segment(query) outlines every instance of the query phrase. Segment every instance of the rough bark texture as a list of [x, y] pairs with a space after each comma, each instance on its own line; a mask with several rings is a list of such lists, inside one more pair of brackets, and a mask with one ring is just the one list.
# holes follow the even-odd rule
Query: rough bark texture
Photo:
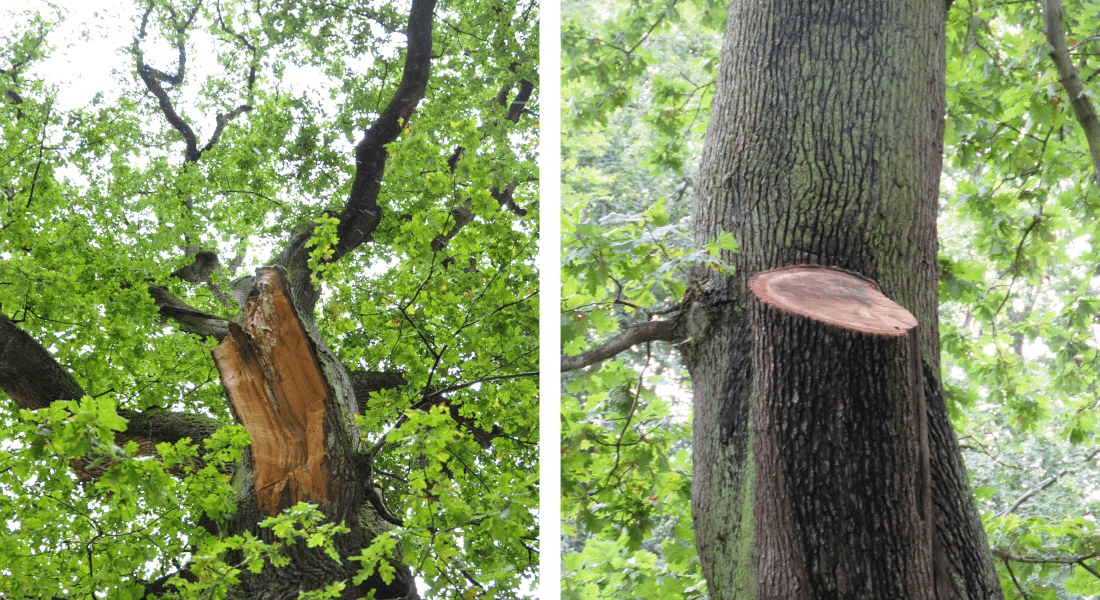
[[937, 598], [1000, 598], [1001, 594], [940, 391], [935, 222], [942, 155], [944, 101], [944, 3], [937, 0], [857, 0], [842, 3], [747, 0], [731, 3], [716, 92], [693, 204], [693, 224], [698, 241], [707, 243], [730, 231], [740, 244], [740, 254], [725, 256], [737, 268], [734, 277], [700, 270], [694, 276], [697, 293], [688, 311], [692, 342], [681, 345], [694, 385], [694, 445], [693, 516], [701, 561], [714, 598], [755, 598], [759, 578], [787, 576], [786, 572], [757, 572], [753, 561], [762, 476], [753, 465], [760, 448], [751, 419], [754, 375], [747, 278], [758, 272], [794, 264], [828, 265], [853, 271], [878, 282], [882, 292], [917, 318], [929, 414]]
[[365, 133], [355, 150], [356, 170], [348, 200], [339, 216], [340, 222], [337, 229], [338, 240], [332, 260], [337, 260], [367, 240], [381, 221], [382, 210], [377, 201], [381, 187], [387, 156], [385, 145], [396, 139], [404, 126], [409, 121], [426, 90], [431, 69], [432, 33], [435, 0], [421, 0], [413, 3], [409, 12], [407, 52], [401, 82], [395, 94], [379, 117]]
[[934, 598], [927, 429], [916, 319], [876, 291], [873, 284], [842, 272], [817, 268], [795, 268], [761, 272], [749, 282], [754, 295], [751, 319], [754, 384], [751, 413], [758, 485], [755, 491], [756, 597], [777, 599], [854, 598]]
[[19, 408], [32, 410], [47, 407], [56, 400], [78, 400], [83, 394], [83, 390], [70, 373], [55, 361], [45, 348], [4, 315], [0, 313], [0, 389], [13, 398]]

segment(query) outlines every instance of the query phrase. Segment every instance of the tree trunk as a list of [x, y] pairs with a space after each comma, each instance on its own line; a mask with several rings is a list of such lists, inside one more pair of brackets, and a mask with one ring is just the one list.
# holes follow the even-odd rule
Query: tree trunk
[[[805, 556], [789, 555], [783, 569], [759, 570], [767, 536], [792, 535], [761, 521], [780, 483], [763, 463], [776, 460], [814, 470], [814, 476], [844, 489], [844, 481], [835, 482], [810, 458], [815, 443], [775, 448], [761, 430], [754, 402], [761, 380], [750, 327], [751, 297], [746, 283], [757, 272], [799, 264], [839, 267], [875, 281], [884, 295], [916, 317], [928, 427], [936, 598], [1000, 598], [1001, 593], [943, 399], [939, 371], [935, 224], [943, 139], [945, 6], [942, 0], [857, 0], [842, 3], [748, 0], [731, 3], [712, 114], [696, 184], [692, 218], [697, 240], [707, 244], [728, 231], [739, 241], [740, 254], [725, 256], [737, 268], [733, 277], [700, 269], [694, 275], [695, 298], [690, 310], [691, 341], [681, 346], [694, 386], [694, 451], [693, 516], [701, 562], [713, 598], [775, 597], [767, 592], [795, 584], [769, 581], [824, 569]], [[886, 452], [877, 452], [872, 470], [888, 469]], [[897, 515], [898, 522], [918, 522], [918, 514]], [[887, 505], [915, 513], [919, 504]], [[841, 597], [887, 597], [855, 591]], [[794, 344], [779, 344], [781, 350], [804, 352]], [[888, 502], [889, 497], [865, 498], [865, 502]], [[818, 360], [801, 354], [787, 360]], [[841, 509], [831, 503], [814, 510]], [[849, 405], [867, 400], [851, 396]]]
[[301, 501], [319, 503], [335, 500], [341, 477], [334, 469], [346, 463], [353, 448], [345, 426], [356, 410], [337, 398], [322, 372], [311, 341], [303, 328], [287, 293], [285, 277], [279, 269], [259, 269], [246, 304], [244, 329], [232, 323], [229, 327], [230, 334], [212, 351], [235, 419], [249, 431], [251, 441], [253, 490], [262, 509], [271, 517]]
[[[301, 501], [316, 504], [328, 522], [344, 524], [350, 531], [334, 536], [334, 547], [341, 557], [357, 556], [397, 520], [374, 488], [371, 459], [364, 450], [351, 416], [357, 411], [356, 394], [348, 372], [317, 334], [311, 313], [319, 292], [311, 285], [292, 285], [309, 275], [308, 269], [290, 273], [281, 267], [259, 269], [244, 304], [243, 326], [228, 324], [229, 335], [212, 351], [236, 421], [245, 426], [252, 440], [233, 475], [238, 499], [236, 511], [226, 524], [204, 523], [213, 532], [227, 537], [248, 532], [265, 542], [285, 544], [279, 551], [290, 563], [279, 569], [268, 563], [259, 574], [242, 571], [230, 597], [261, 599], [296, 599], [302, 591], [318, 590], [334, 582], [348, 582], [340, 598], [355, 599], [374, 593], [378, 599], [418, 599], [412, 572], [402, 561], [400, 551], [385, 559], [393, 569], [393, 578], [387, 583], [377, 571], [358, 586], [350, 584], [362, 565], [357, 561], [331, 559], [321, 547], [310, 548], [306, 542], [280, 540], [258, 523]], [[76, 381], [40, 344], [0, 314], [0, 347], [11, 351], [0, 352], [0, 386], [22, 409], [42, 408], [57, 400], [75, 400], [85, 394]], [[115, 441], [132, 440], [140, 444], [140, 455], [156, 455], [155, 444], [189, 438], [200, 445], [219, 427], [216, 421], [205, 416], [151, 409], [145, 412], [118, 410], [129, 424]], [[88, 457], [72, 461], [76, 476], [84, 481], [98, 479], [112, 463]], [[149, 597], [170, 591], [161, 581], [146, 587]], [[392, 380], [361, 385], [360, 394], [396, 383]], [[290, 260], [285, 262], [306, 269], [304, 261]]]
[[751, 419], [754, 438], [759, 439], [756, 532], [758, 542], [754, 566], [758, 575], [757, 597], [799, 599], [862, 597], [933, 599], [930, 491], [926, 416], [916, 321], [910, 313], [878, 293], [874, 284], [837, 270], [802, 267], [761, 272], [749, 284], [754, 297], [750, 321], [754, 375]]

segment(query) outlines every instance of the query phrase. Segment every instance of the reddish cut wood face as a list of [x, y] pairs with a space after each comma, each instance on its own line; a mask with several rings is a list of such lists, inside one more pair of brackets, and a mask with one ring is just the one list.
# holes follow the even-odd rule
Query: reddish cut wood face
[[880, 335], [904, 335], [918, 325], [917, 321], [911, 313], [882, 294], [872, 282], [831, 268], [806, 265], [800, 265], [756, 273], [749, 282], [750, 289], [762, 302], [781, 310], [801, 315], [842, 328]]

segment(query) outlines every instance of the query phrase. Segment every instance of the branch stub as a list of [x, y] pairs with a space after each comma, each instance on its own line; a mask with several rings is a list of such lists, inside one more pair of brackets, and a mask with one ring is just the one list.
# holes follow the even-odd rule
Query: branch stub
[[885, 296], [873, 282], [838, 269], [809, 265], [796, 265], [777, 269], [759, 272], [752, 277], [749, 283], [750, 291], [762, 302], [778, 310], [799, 315], [847, 330], [859, 331], [875, 335], [903, 336], [919, 324], [910, 312]]

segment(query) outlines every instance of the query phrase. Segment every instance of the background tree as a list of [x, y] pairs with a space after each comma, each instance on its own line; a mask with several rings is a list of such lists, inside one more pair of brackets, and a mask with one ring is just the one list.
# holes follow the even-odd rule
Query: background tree
[[[686, 290], [687, 269], [699, 256], [686, 225], [689, 191], [706, 120], [725, 8], [712, 3], [709, 18], [692, 5], [634, 4], [563, 2], [562, 162], [563, 321], [562, 338], [565, 360], [633, 323], [648, 321], [646, 310], [675, 304]], [[638, 595], [697, 597], [705, 593], [690, 518], [690, 397], [678, 388], [685, 382], [677, 351], [665, 344], [647, 344], [627, 349], [595, 370], [569, 371], [564, 364], [562, 389], [563, 597], [602, 593], [605, 597], [620, 597], [626, 588]]]
[[537, 576], [537, 421], [536, 238], [536, 4], [415, 1], [410, 4], [333, 5], [328, 3], [139, 2], [121, 23], [102, 14], [86, 26], [124, 31], [115, 87], [105, 84], [88, 105], [65, 109], [66, 86], [45, 66], [65, 14], [51, 7], [6, 14], [3, 43], [0, 259], [0, 387], [9, 397], [0, 416], [0, 513], [8, 526], [0, 533], [0, 593], [7, 597], [82, 597], [105, 592], [118, 597], [418, 597], [417, 583], [430, 596], [517, 597]]
[[[1042, 19], [1059, 9], [1051, 3], [970, 3], [952, 6], [947, 13], [947, 156], [941, 188], [939, 282], [946, 404], [962, 446], [1003, 587], [1008, 597], [1088, 597], [1096, 592], [1096, 454], [1093, 450], [1095, 401], [1090, 348], [1096, 347], [1091, 298], [1091, 207], [1089, 144], [1057, 81], [1063, 77], [1048, 45], [1051, 23], [1063, 23], [1071, 60], [1087, 92], [1092, 72], [1089, 34], [1097, 31], [1090, 8], [1072, 2], [1061, 8], [1064, 19]], [[629, 356], [572, 379], [565, 431], [563, 459], [566, 516], [577, 535], [565, 556], [567, 590], [594, 592], [606, 584], [660, 581], [702, 594], [690, 549], [669, 532], [687, 533], [688, 507], [682, 491], [690, 459], [672, 427], [687, 427], [683, 419], [664, 417], [678, 396], [661, 387], [662, 399], [638, 385], [641, 379], [669, 381], [667, 346], [638, 346]], [[634, 275], [584, 287], [569, 283], [620, 269], [633, 253], [649, 253], [646, 241], [600, 219], [591, 206], [573, 204], [566, 193], [567, 226], [578, 232], [575, 241], [565, 238], [565, 252], [580, 253], [598, 245], [596, 257], [564, 264], [567, 354], [576, 354], [616, 335], [618, 330], [644, 332], [630, 324], [663, 319], [660, 302], [673, 309], [680, 296], [654, 302], [643, 294], [655, 285], [678, 285], [642, 259]], [[584, 107], [599, 103], [610, 124], [632, 109], [599, 84], [599, 66], [607, 67], [616, 86], [632, 77], [625, 98], [653, 98], [651, 80], [690, 68], [664, 61], [657, 66], [639, 66], [639, 58], [679, 32], [702, 25], [709, 7], [680, 3], [656, 8], [654, 16], [626, 7], [618, 20], [609, 11], [604, 33], [590, 25], [562, 26], [567, 56], [586, 57], [565, 63], [565, 97], [579, 107], [565, 113], [564, 129], [590, 130]], [[565, 174], [565, 188], [578, 179], [612, 188], [629, 173], [643, 170], [593, 151], [586, 168]], [[652, 110], [636, 115], [631, 135], [662, 147], [660, 112]], [[659, 163], [644, 170], [667, 179], [653, 196], [677, 197], [680, 172]], [[649, 37], [628, 55], [613, 42], [635, 30]], [[627, 478], [632, 473], [635, 493], [608, 501], [608, 490]], [[589, 150], [567, 141], [565, 164], [568, 170]], [[660, 206], [618, 220], [651, 223]], [[680, 53], [689, 63], [706, 66], [715, 58]], [[651, 369], [643, 378], [637, 368], [647, 359]], [[698, 183], [687, 159], [687, 181]], [[599, 242], [619, 232], [618, 244]], [[647, 420], [625, 419], [626, 415], [647, 414]]]

